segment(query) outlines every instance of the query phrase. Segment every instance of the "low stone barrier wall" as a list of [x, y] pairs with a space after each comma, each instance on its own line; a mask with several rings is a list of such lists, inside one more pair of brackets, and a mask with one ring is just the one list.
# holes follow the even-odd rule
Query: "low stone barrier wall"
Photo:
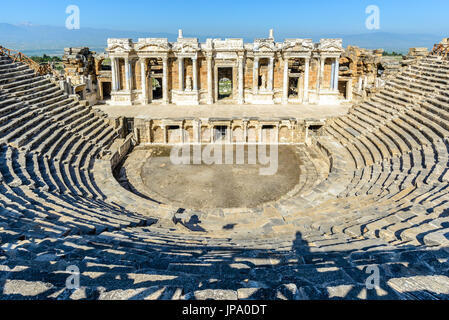
[[124, 158], [129, 152], [129, 151], [136, 143], [135, 139], [134, 134], [130, 134], [124, 139], [118, 139], [114, 142], [110, 148], [111, 153], [109, 157], [108, 157], [110, 161], [111, 165], [111, 169], [114, 170], [117, 166]]
[[313, 143], [322, 154], [324, 159], [328, 160], [328, 162], [330, 170], [331, 171], [333, 167], [333, 156], [329, 149], [318, 140], [317, 139], [313, 139]]
[[[234, 144], [259, 143], [299, 144], [306, 143], [308, 128], [317, 126], [317, 121], [312, 122], [298, 119], [260, 119], [256, 118], [246, 119], [228, 119], [222, 118], [218, 119], [148, 119], [134, 118], [134, 128], [136, 139], [139, 144], [148, 144], [171, 145], [182, 143], [214, 143], [219, 139], [224, 143]], [[324, 125], [323, 121], [319, 124]]]

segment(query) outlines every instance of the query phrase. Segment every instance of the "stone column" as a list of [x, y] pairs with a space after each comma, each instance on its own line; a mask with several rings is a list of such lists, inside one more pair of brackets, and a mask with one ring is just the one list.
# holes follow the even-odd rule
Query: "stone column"
[[168, 104], [169, 103], [169, 99], [168, 80], [168, 57], [164, 57], [162, 58], [163, 62], [163, 102], [164, 104]]
[[129, 82], [130, 82], [129, 84], [130, 92], [132, 92], [133, 88], [134, 74], [135, 70], [133, 68], [133, 64], [131, 60], [129, 63]]
[[353, 83], [352, 79], [351, 79], [347, 81], [346, 90], [346, 95], [347, 100], [352, 101], [353, 95]]
[[244, 61], [243, 57], [239, 57], [238, 60], [238, 104], [244, 104]]
[[212, 143], [215, 143], [215, 131], [213, 126], [211, 126], [209, 127], [210, 135], [210, 141], [208, 142]]
[[248, 133], [248, 123], [247, 121], [243, 121], [242, 125], [243, 127], [243, 141], [244, 143], [248, 142], [248, 137], [247, 139]]
[[322, 84], [323, 82], [324, 72], [324, 68], [325, 58], [323, 57], [319, 57], [318, 61], [319, 65], [318, 65], [317, 84], [317, 99], [319, 100], [321, 89]]
[[118, 57], [116, 60], [117, 71], [116, 69], [117, 75], [116, 73], [117, 83], [117, 90], [120, 91], [122, 86], [121, 81], [121, 75], [120, 60]]
[[273, 91], [274, 87], [273, 85], [274, 79], [274, 57], [272, 57], [269, 59], [270, 63], [269, 61], [268, 78], [268, 84], [267, 86], [269, 91]]
[[193, 90], [196, 91], [198, 90], [198, 72], [197, 57], [193, 57], [192, 59], [193, 69], [192, 67], [193, 79]]
[[334, 78], [335, 76], [335, 61], [332, 61], [331, 70], [330, 88], [332, 90], [334, 90], [334, 86], [335, 82]]
[[130, 92], [131, 92], [132, 88], [131, 79], [131, 66], [128, 58], [125, 58], [125, 68], [126, 90]]
[[179, 85], [179, 89], [180, 91], [184, 91], [184, 58], [182, 57], [178, 57], [178, 67]]
[[335, 63], [335, 67], [334, 84], [334, 90], [338, 91], [339, 77], [339, 59], [337, 56]]
[[258, 94], [258, 85], [259, 67], [259, 57], [255, 57], [254, 59], [253, 74], [253, 94], [256, 95]]
[[164, 144], [167, 144], [168, 142], [168, 137], [167, 128], [164, 124], [162, 127], [163, 135], [163, 140]]
[[185, 123], [182, 123], [179, 127], [179, 138], [182, 144], [184, 144], [186, 141], [186, 135], [184, 133]]
[[112, 58], [111, 61], [111, 67], [112, 85], [112, 91], [114, 91], [114, 92], [118, 91], [117, 74], [117, 67], [116, 58]]
[[[271, 140], [270, 143], [274, 143], [273, 142], [277, 144], [278, 142], [279, 144], [279, 135], [280, 127], [278, 123], [275, 127], [274, 139], [273, 139], [274, 141]], [[271, 139], [271, 136], [270, 137]]]
[[148, 104], [148, 90], [147, 86], [146, 67], [146, 59], [144, 58], [142, 59], [141, 60], [141, 80], [142, 96], [143, 104]]
[[325, 62], [326, 58], [321, 58], [320, 63], [320, 79], [319, 77], [320, 85], [320, 91], [321, 91], [323, 84], [324, 80], [324, 76]]
[[201, 131], [201, 121], [199, 120], [193, 122], [193, 141], [190, 142], [193, 143], [199, 143], [201, 138], [200, 129]]
[[212, 61], [212, 56], [208, 55], [207, 56], [207, 82], [208, 86], [207, 99], [207, 104], [212, 104], [214, 103], [213, 94], [213, 80]]
[[288, 57], [285, 57], [284, 60], [284, 65], [283, 84], [283, 96], [282, 103], [284, 104], [288, 104], [288, 100], [289, 84], [289, 61]]
[[309, 82], [310, 64], [310, 58], [306, 58], [305, 61], [305, 67], [304, 86], [304, 96], [303, 101], [304, 103], [308, 103], [309, 101]]

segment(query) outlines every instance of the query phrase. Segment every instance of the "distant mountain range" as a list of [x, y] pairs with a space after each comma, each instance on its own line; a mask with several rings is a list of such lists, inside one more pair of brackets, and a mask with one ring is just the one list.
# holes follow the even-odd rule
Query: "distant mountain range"
[[[85, 28], [78, 30], [69, 30], [63, 27], [47, 26], [40, 26], [27, 24], [23, 25], [15, 25], [4, 23], [0, 23], [0, 45], [5, 47], [22, 51], [28, 55], [41, 55], [45, 53], [51, 55], [62, 55], [64, 47], [76, 47], [83, 46], [88, 47], [97, 52], [103, 52], [106, 46], [108, 38], [130, 38], [135, 39], [149, 37], [156, 37], [167, 38], [171, 41], [176, 41], [177, 34], [173, 33], [167, 33], [120, 31], [103, 29]], [[375, 32], [371, 33], [349, 35], [335, 34], [327, 34], [310, 36], [306, 34], [298, 34], [297, 37], [312, 38], [317, 42], [321, 38], [342, 38], [344, 42], [344, 46], [352, 45], [370, 49], [382, 48], [388, 51], [407, 52], [409, 47], [426, 47], [430, 48], [436, 43], [440, 41], [442, 37], [438, 35], [424, 34], [403, 34], [380, 32]], [[285, 36], [277, 35], [278, 42], [286, 38], [291, 38], [291, 35]], [[199, 36], [200, 41], [205, 41], [206, 38], [215, 38], [215, 36]], [[250, 37], [244, 37], [245, 41], [250, 42], [254, 39]], [[185, 34], [185, 37], [195, 36]], [[224, 34], [222, 38], [227, 37]]]

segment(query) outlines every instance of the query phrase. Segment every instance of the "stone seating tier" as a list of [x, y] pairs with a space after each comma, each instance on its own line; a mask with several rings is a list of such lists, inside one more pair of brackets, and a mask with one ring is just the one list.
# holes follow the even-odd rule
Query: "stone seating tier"
[[[272, 298], [329, 298], [338, 285], [361, 287], [356, 271], [360, 266], [376, 264], [388, 275], [394, 265], [408, 264], [407, 271], [399, 270], [385, 281], [400, 281], [402, 275], [413, 281], [413, 276], [436, 276], [448, 268], [438, 262], [447, 259], [449, 216], [448, 186], [449, 136], [449, 62], [436, 58], [424, 58], [388, 82], [386, 87], [366, 101], [354, 106], [347, 115], [329, 121], [315, 141], [316, 147], [329, 159], [330, 169], [326, 177], [305, 148], [302, 152], [302, 171], [309, 173], [301, 178], [295, 192], [279, 201], [254, 209], [223, 209], [200, 212], [184, 209], [187, 215], [198, 214], [204, 232], [193, 232], [181, 224], [173, 224], [173, 217], [179, 208], [145, 199], [122, 188], [112, 173], [111, 163], [100, 157], [120, 134], [106, 118], [66, 96], [48, 79], [35, 75], [27, 66], [0, 55], [0, 278], [4, 283], [3, 296], [22, 287], [17, 284], [45, 283], [52, 289], [34, 297], [74, 298], [74, 293], [64, 290], [66, 275], [62, 272], [69, 263], [82, 267], [82, 292], [89, 298], [144, 297], [150, 284], [155, 298], [211, 298], [226, 294], [241, 299], [250, 292]], [[427, 291], [407, 292], [397, 285], [389, 291], [390, 297], [410, 298], [429, 297], [447, 299], [447, 295]], [[88, 272], [102, 272], [103, 276], [91, 277]], [[308, 279], [303, 285], [293, 284], [299, 279]], [[330, 285], [328, 276], [336, 280]]]

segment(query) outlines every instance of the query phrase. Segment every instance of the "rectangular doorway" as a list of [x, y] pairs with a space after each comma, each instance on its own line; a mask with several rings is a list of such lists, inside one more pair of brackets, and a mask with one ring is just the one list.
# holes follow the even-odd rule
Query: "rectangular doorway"
[[217, 83], [218, 91], [218, 100], [232, 100], [233, 98], [233, 68], [231, 67], [219, 67], [218, 70], [218, 85]]
[[153, 77], [152, 76], [151, 80], [152, 100], [161, 100], [163, 97], [163, 83], [162, 78], [158, 77], [157, 78]]
[[214, 129], [214, 142], [220, 142], [225, 143], [227, 140], [228, 127], [226, 126], [215, 126]]
[[111, 93], [112, 89], [111, 82], [101, 82], [102, 86], [102, 91], [103, 97], [102, 95], [102, 100], [109, 100], [111, 97]]
[[126, 136], [134, 132], [134, 118], [125, 118], [124, 124], [125, 128], [124, 127], [126, 135]]

